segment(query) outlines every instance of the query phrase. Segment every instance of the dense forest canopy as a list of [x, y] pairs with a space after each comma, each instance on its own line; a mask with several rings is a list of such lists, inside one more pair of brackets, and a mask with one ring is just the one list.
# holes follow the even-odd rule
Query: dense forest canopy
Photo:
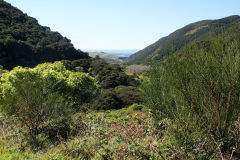
[[18, 65], [31, 67], [44, 62], [51, 62], [64, 59], [73, 60], [84, 58], [89, 58], [87, 54], [79, 50], [76, 50], [72, 44], [69, 39], [56, 32], [51, 31], [49, 27], [41, 26], [35, 18], [30, 17], [26, 14], [2, 0], [0, 2], [0, 64], [5, 68], [10, 69]]

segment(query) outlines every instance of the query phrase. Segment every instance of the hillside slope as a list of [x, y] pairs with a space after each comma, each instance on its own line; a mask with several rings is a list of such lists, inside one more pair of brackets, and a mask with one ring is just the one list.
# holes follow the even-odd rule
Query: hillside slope
[[93, 58], [96, 58], [96, 56], [100, 56], [98, 57], [106, 61], [111, 62], [122, 62], [122, 59], [120, 57], [113, 55], [103, 52], [88, 52], [89, 56]]
[[209, 39], [211, 36], [211, 32], [217, 31], [216, 30], [220, 27], [224, 27], [228, 28], [230, 26], [237, 24], [239, 24], [240, 20], [240, 16], [232, 16], [228, 17], [216, 20], [205, 20], [190, 24], [178, 30], [177, 30], [169, 35], [160, 39], [156, 42], [140, 51], [128, 57], [126, 61], [130, 64], [137, 64], [146, 63], [147, 59], [152, 58], [156, 59], [160, 59], [171, 52], [171, 48], [174, 48], [175, 50], [179, 50], [183, 48], [184, 46], [193, 41], [200, 41]]
[[34, 66], [37, 64], [44, 62], [48, 62], [65, 59], [72, 60], [83, 58], [89, 58], [87, 54], [81, 51], [74, 48], [69, 39], [68, 39], [57, 32], [52, 32], [49, 27], [39, 25], [36, 19], [28, 16], [18, 9], [12, 6], [8, 3], [2, 0], [0, 0], [0, 65], [4, 66], [4, 68], [10, 69], [14, 67], [19, 65], [24, 66]]

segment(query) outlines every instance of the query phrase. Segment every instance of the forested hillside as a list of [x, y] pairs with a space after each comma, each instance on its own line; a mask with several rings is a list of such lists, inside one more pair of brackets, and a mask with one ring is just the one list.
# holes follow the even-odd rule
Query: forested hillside
[[31, 67], [44, 62], [51, 62], [64, 59], [73, 60], [84, 58], [88, 58], [88, 54], [83, 52], [74, 48], [69, 39], [56, 32], [51, 31], [49, 27], [41, 26], [35, 18], [30, 17], [26, 14], [2, 0], [0, 0], [0, 64], [5, 68], [10, 69], [18, 65]]
[[68, 39], [63, 37], [58, 32], [53, 32], [47, 27], [40, 26], [35, 19], [28, 16], [4, 1], [0, 1], [0, 141], [0, 160], [46, 160], [53, 159], [60, 160], [71, 159], [116, 160], [120, 159], [127, 160], [178, 160], [187, 159], [196, 160], [221, 159], [240, 160], [240, 31], [239, 16], [233, 16], [214, 21], [203, 21], [191, 24], [162, 39], [158, 42], [139, 53], [143, 53], [142, 57], [130, 63], [142, 63], [148, 54], [154, 61], [149, 66], [139, 65], [123, 66], [105, 61], [98, 58], [90, 58], [87, 54], [75, 49]]
[[162, 59], [165, 56], [170, 54], [171, 52], [176, 51], [183, 49], [186, 45], [194, 41], [195, 42], [199, 42], [205, 40], [209, 40], [212, 36], [218, 30], [223, 27], [223, 28], [227, 29], [232, 26], [237, 25], [239, 24], [240, 20], [240, 16], [231, 16], [229, 17], [224, 18], [217, 20], [205, 20], [190, 24], [174, 32], [167, 36], [162, 38], [156, 42], [140, 51], [132, 55], [126, 59], [126, 62], [130, 64], [138, 64], [145, 63], [149, 60], [153, 59], [158, 60]]

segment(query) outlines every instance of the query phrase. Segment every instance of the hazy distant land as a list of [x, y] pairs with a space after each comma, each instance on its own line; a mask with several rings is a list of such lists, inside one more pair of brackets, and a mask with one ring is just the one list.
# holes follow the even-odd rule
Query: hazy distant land
[[139, 51], [138, 49], [126, 50], [122, 50], [118, 49], [120, 50], [115, 49], [109, 50], [111, 49], [87, 49], [82, 51], [91, 52], [102, 52], [113, 55], [119, 57], [128, 57], [133, 54]]

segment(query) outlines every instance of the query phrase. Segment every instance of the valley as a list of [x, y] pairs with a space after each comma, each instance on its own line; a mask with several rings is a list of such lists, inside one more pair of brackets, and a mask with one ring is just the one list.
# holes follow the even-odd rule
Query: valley
[[[130, 50], [118, 49], [112, 50], [76, 49], [72, 41], [60, 33], [40, 24], [37, 19], [30, 16], [4, 0], [0, 0], [0, 160], [43, 160], [54, 159], [58, 160], [83, 159], [107, 160], [128, 159], [170, 160], [187, 159], [195, 160], [202, 159], [228, 159], [235, 160], [240, 159], [240, 37], [240, 16], [234, 15], [214, 20], [202, 20], [185, 26], [162, 38], [141, 50]], [[89, 13], [88, 17], [96, 15]], [[134, 16], [133, 12], [127, 16]], [[89, 20], [89, 25], [94, 21]], [[122, 29], [126, 32], [123, 24]], [[88, 32], [89, 36], [93, 32]]]

